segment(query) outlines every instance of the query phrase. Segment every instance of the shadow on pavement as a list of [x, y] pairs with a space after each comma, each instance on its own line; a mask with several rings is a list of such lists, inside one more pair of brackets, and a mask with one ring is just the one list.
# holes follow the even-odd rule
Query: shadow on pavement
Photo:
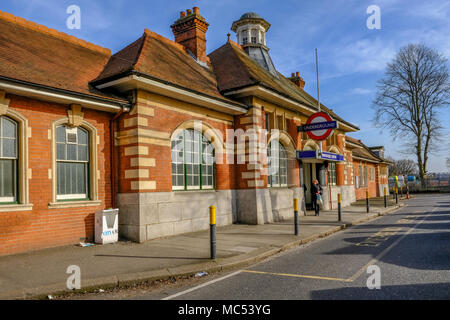
[[111, 255], [97, 254], [96, 257], [100, 257], [117, 258], [130, 258], [149, 259], [169, 259], [188, 260], [197, 260], [208, 261], [211, 259], [207, 258], [203, 258], [183, 257], [164, 257], [144, 256], [136, 256], [116, 255]]

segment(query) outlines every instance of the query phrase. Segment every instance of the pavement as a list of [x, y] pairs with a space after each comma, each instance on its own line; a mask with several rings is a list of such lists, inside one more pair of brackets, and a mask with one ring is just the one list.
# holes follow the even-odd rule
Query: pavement
[[0, 299], [28, 299], [43, 298], [49, 295], [61, 294], [69, 292], [66, 283], [71, 274], [66, 273], [69, 267], [75, 265], [81, 269], [81, 291], [87, 292], [102, 288], [109, 288], [147, 281], [162, 280], [193, 275], [199, 272], [213, 273], [248, 266], [284, 251], [327, 236], [354, 225], [358, 225], [394, 211], [405, 204], [401, 201], [399, 205], [392, 205], [388, 208], [372, 206], [368, 215], [364, 206], [349, 206], [342, 210], [342, 222], [337, 221], [337, 211], [324, 211], [319, 217], [313, 216], [311, 211], [307, 216], [300, 215], [299, 224], [300, 236], [294, 236], [294, 225], [292, 220], [257, 226], [235, 224], [217, 229], [217, 259], [213, 261], [210, 257], [209, 231], [197, 232], [155, 240], [140, 244], [124, 241], [109, 245], [96, 245], [91, 247], [67, 246], [9, 256], [0, 257]]

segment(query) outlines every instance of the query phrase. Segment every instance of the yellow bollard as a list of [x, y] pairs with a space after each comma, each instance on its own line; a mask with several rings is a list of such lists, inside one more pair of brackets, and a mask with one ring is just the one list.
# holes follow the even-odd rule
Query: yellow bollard
[[340, 193], [338, 195], [338, 221], [341, 221], [342, 219], [341, 215], [342, 213], [341, 202], [342, 204], [342, 197]]
[[216, 225], [216, 208], [215, 206], [211, 206], [210, 209], [210, 225]]
[[298, 221], [299, 203], [298, 199], [296, 197], [294, 200], [294, 227], [295, 235], [297, 236], [299, 234], [298, 225], [299, 221]]
[[366, 210], [368, 214], [370, 211], [369, 196], [369, 192], [367, 189], [366, 194]]
[[216, 207], [211, 205], [210, 210], [210, 247], [211, 259], [214, 260], [216, 259]]

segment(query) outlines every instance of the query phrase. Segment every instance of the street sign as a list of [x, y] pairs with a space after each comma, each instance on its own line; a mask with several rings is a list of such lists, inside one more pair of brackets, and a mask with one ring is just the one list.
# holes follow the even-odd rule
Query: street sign
[[337, 122], [332, 119], [327, 113], [323, 112], [319, 112], [312, 115], [307, 121], [306, 125], [299, 127], [299, 131], [307, 132], [308, 136], [312, 139], [322, 141], [320, 140], [325, 140], [332, 134], [333, 130], [337, 128]]
[[297, 159], [302, 160], [327, 160], [333, 162], [343, 162], [344, 160], [344, 156], [342, 155], [337, 154], [328, 152], [319, 152], [315, 150], [309, 150], [305, 151], [297, 151]]

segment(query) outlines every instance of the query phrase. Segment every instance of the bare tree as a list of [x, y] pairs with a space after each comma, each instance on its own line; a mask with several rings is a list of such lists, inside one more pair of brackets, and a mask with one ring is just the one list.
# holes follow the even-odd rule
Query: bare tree
[[447, 157], [446, 161], [446, 165], [450, 173], [450, 157]]
[[407, 176], [413, 175], [417, 175], [418, 171], [417, 168], [418, 168], [416, 163], [412, 160], [407, 159], [397, 160], [391, 158], [389, 159], [392, 163], [393, 164], [389, 166], [389, 175], [409, 175]]
[[400, 49], [393, 61], [387, 65], [384, 78], [378, 81], [378, 91], [373, 106], [375, 113], [374, 123], [381, 128], [388, 128], [394, 138], [401, 138], [406, 149], [416, 155], [419, 174], [422, 182], [427, 173], [427, 165], [430, 152], [437, 150], [439, 135], [442, 129], [439, 119], [438, 110], [449, 105], [450, 89], [449, 72], [447, 66], [447, 59], [436, 51], [421, 44], [410, 44]]

